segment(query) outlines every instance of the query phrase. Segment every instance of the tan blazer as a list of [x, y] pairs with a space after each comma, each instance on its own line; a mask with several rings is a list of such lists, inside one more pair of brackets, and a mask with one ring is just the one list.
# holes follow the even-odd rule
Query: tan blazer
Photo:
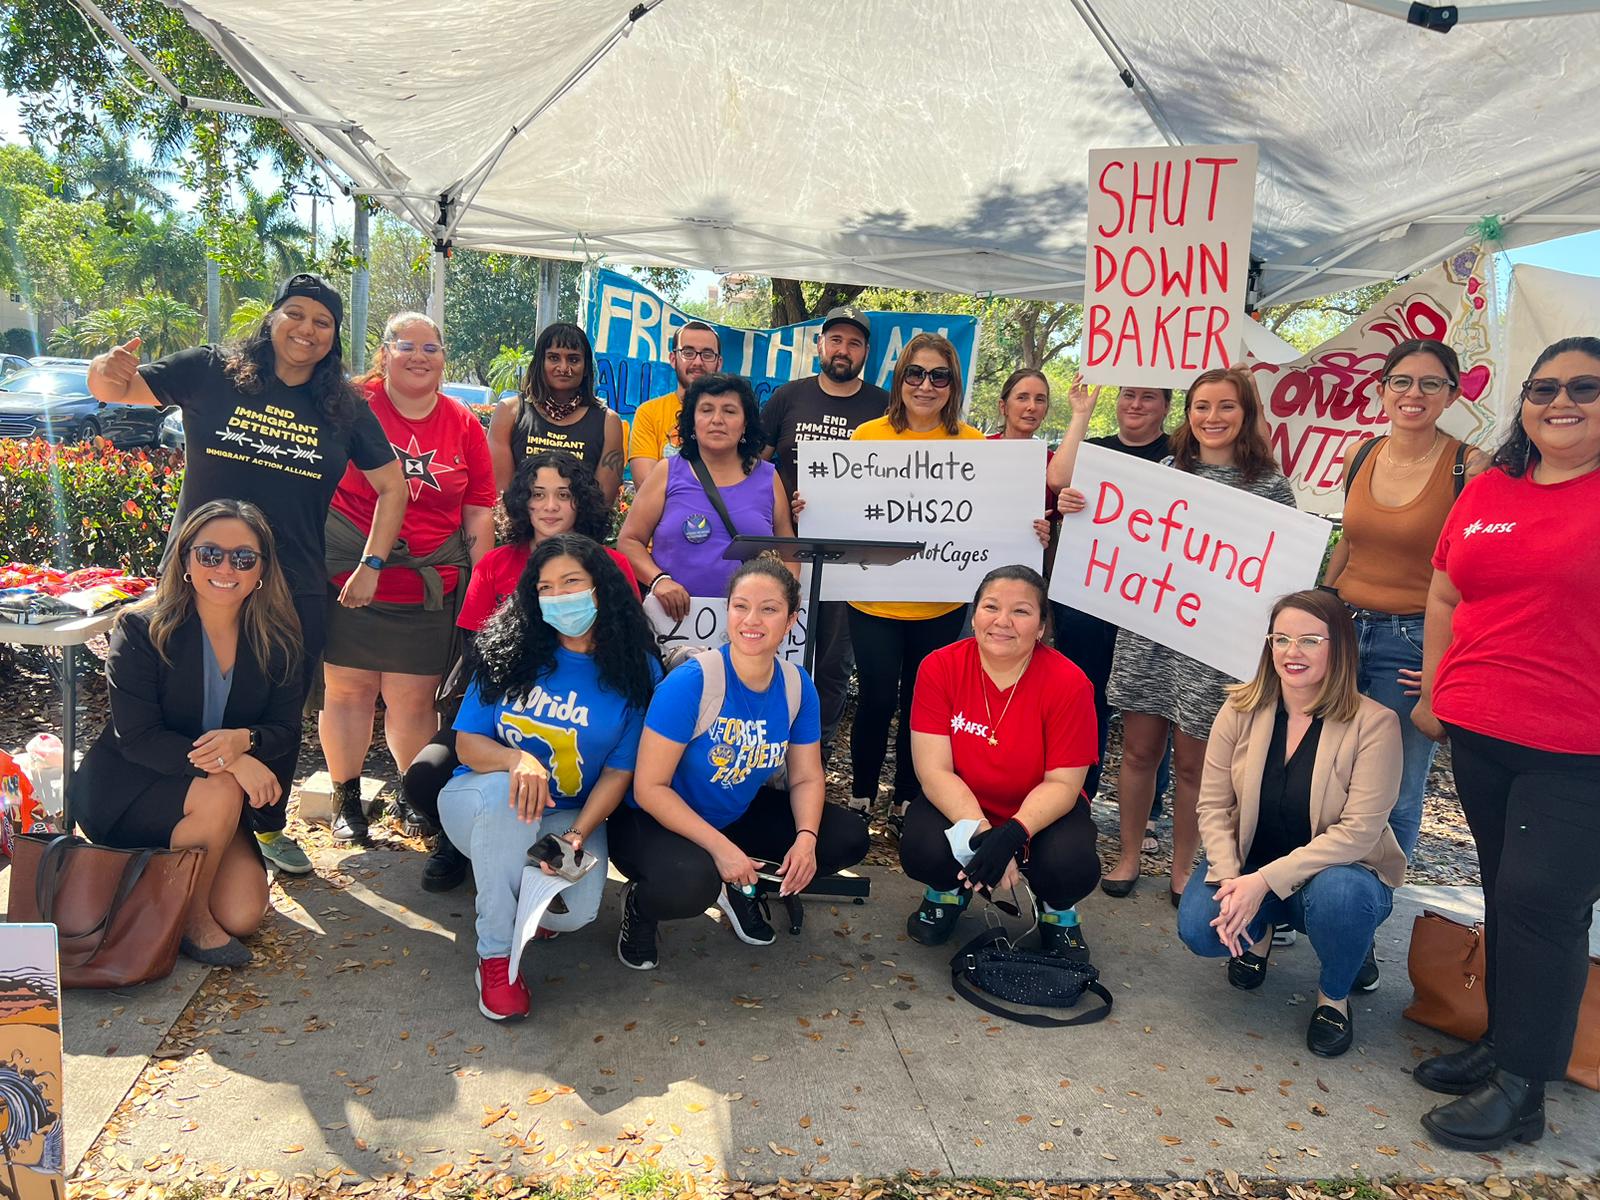
[[[1387, 823], [1401, 783], [1402, 746], [1396, 714], [1364, 695], [1355, 718], [1349, 722], [1324, 720], [1312, 773], [1310, 812], [1311, 842], [1264, 866], [1260, 873], [1276, 895], [1285, 899], [1323, 869], [1340, 864], [1361, 864], [1371, 869], [1391, 888], [1402, 884], [1407, 861]], [[1217, 883], [1242, 875], [1259, 819], [1260, 787], [1276, 717], [1276, 704], [1246, 714], [1225, 703], [1212, 726], [1197, 807], [1200, 832], [1208, 866], [1207, 883]]]

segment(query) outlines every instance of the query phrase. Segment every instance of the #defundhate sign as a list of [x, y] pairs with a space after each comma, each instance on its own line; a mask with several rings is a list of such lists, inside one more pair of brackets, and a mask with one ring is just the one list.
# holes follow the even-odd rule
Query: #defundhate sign
[[1255, 145], [1091, 150], [1089, 157], [1088, 241], [1082, 371], [1087, 383], [1120, 386], [1185, 387], [1202, 371], [1231, 364], [1243, 355], [1241, 329], [1247, 285], [1257, 154]]
[[1241, 680], [1253, 675], [1261, 653], [1271, 607], [1280, 595], [1316, 586], [1330, 525], [1319, 518], [1238, 489], [1090, 444], [1080, 448], [1072, 484], [1086, 495], [1087, 508], [1064, 517], [1049, 598], [1167, 646]]

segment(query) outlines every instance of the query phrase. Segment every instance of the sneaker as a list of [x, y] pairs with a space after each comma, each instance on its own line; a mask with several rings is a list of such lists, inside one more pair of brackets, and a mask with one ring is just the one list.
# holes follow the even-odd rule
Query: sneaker
[[923, 945], [932, 946], [942, 945], [950, 938], [964, 910], [970, 901], [970, 893], [947, 893], [926, 889], [922, 904], [907, 918], [907, 932], [911, 939]]
[[1089, 961], [1089, 946], [1079, 923], [1061, 924], [1041, 919], [1039, 927], [1042, 952], [1056, 957], [1085, 962]]
[[264, 858], [280, 872], [291, 875], [307, 875], [314, 869], [310, 860], [298, 843], [281, 832], [256, 833], [256, 838]]
[[618, 957], [625, 966], [637, 970], [654, 970], [658, 963], [657, 938], [657, 923], [643, 918], [637, 911], [635, 899], [636, 885], [630, 882], [625, 889], [617, 947]]
[[1353, 983], [1353, 987], [1357, 990], [1366, 993], [1374, 992], [1379, 988], [1381, 976], [1380, 971], [1375, 959], [1375, 946], [1369, 946], [1365, 959]]
[[1273, 946], [1284, 947], [1292, 946], [1296, 943], [1298, 935], [1296, 930], [1288, 926], [1276, 926], [1273, 933], [1272, 942]]
[[517, 1021], [527, 1017], [531, 1006], [531, 997], [524, 983], [519, 979], [514, 982], [509, 979], [509, 957], [480, 958], [475, 978], [479, 993], [478, 1006], [483, 1015], [493, 1021]]
[[441, 834], [438, 843], [425, 861], [421, 878], [421, 886], [426, 891], [437, 893], [452, 891], [464, 881], [470, 866], [470, 860], [455, 847], [445, 835]]
[[730, 926], [739, 939], [749, 945], [770, 945], [775, 939], [775, 932], [769, 922], [770, 912], [765, 892], [748, 893], [741, 888], [725, 884], [718, 898], [718, 906], [728, 918]]
[[356, 842], [364, 845], [370, 843], [370, 832], [369, 819], [362, 806], [360, 790], [360, 779], [334, 784], [335, 792], [338, 799], [338, 808], [331, 825], [331, 832], [334, 840], [345, 843]]

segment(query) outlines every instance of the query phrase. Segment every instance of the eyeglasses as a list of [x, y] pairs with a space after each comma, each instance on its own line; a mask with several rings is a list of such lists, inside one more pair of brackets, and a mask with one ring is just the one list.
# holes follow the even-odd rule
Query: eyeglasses
[[949, 387], [953, 383], [954, 372], [946, 367], [927, 369], [919, 365], [906, 366], [903, 376], [903, 382], [913, 387], [921, 386], [925, 379], [935, 388]]
[[1328, 636], [1320, 635], [1304, 635], [1297, 637], [1281, 634], [1269, 634], [1266, 639], [1275, 651], [1285, 652], [1292, 646], [1296, 646], [1303, 651], [1314, 651], [1331, 640]]
[[721, 352], [717, 349], [711, 349], [697, 350], [692, 348], [684, 347], [675, 349], [672, 353], [678, 355], [687, 362], [692, 362], [697, 359], [710, 363], [721, 359]]
[[1398, 394], [1409, 392], [1414, 385], [1425, 395], [1433, 396], [1456, 387], [1456, 382], [1447, 378], [1434, 376], [1416, 377], [1400, 374], [1387, 376], [1383, 381], [1390, 390]]
[[1552, 378], [1541, 378], [1529, 379], [1522, 385], [1521, 396], [1523, 400], [1542, 406], [1553, 402], [1564, 389], [1574, 404], [1583, 405], [1593, 403], [1600, 394], [1600, 376], [1587, 375], [1573, 378], [1564, 383]]
[[234, 570], [244, 573], [254, 570], [263, 557], [258, 551], [247, 547], [240, 547], [227, 550], [213, 544], [206, 543], [193, 546], [192, 551], [195, 561], [205, 568], [214, 569], [221, 566], [225, 558], [229, 560]]
[[400, 353], [410, 353], [419, 350], [427, 356], [431, 356], [443, 354], [445, 347], [443, 343], [427, 342], [417, 342], [409, 340], [395, 339], [389, 339], [387, 343]]

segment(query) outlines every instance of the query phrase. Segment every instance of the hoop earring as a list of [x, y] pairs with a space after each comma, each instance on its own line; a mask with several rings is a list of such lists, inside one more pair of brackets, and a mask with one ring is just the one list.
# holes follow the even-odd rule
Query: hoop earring
[[185, 572], [182, 577], [185, 582], [192, 582], [192, 574], [189, 572]]
[[257, 583], [254, 590], [258, 592], [262, 589], [264, 585], [264, 581], [258, 579]]

